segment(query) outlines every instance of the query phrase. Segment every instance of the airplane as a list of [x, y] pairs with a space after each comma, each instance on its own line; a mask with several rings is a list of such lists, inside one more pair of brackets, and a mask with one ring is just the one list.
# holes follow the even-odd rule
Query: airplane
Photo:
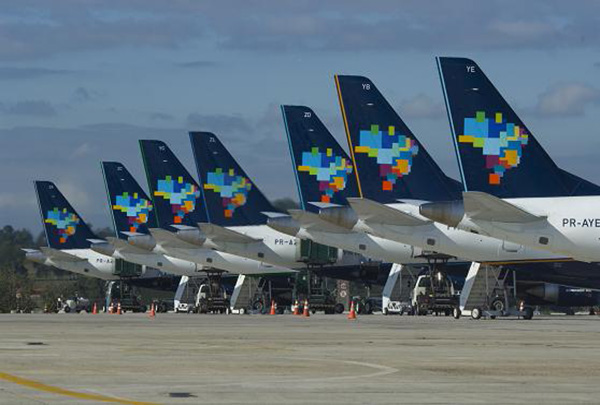
[[312, 109], [304, 106], [286, 106], [281, 107], [290, 150], [291, 159], [298, 189], [301, 209], [288, 210], [290, 216], [269, 217], [267, 225], [289, 235], [310, 240], [360, 254], [375, 260], [382, 260], [394, 263], [426, 263], [423, 249], [389, 239], [382, 238], [361, 232], [355, 232], [347, 227], [334, 224], [319, 217], [319, 209], [325, 207], [347, 205], [347, 197], [358, 197], [357, 184], [352, 161]]
[[138, 266], [133, 269], [121, 260], [112, 257], [95, 251], [90, 248], [93, 241], [99, 239], [70, 204], [54, 183], [47, 181], [35, 181], [34, 185], [48, 246], [38, 249], [26, 249], [26, 259], [42, 264], [79, 274], [109, 281], [127, 278], [131, 281], [143, 279], [153, 279], [165, 277], [165, 274], [158, 270], [147, 266]]
[[[342, 227], [340, 232], [314, 214], [319, 208], [334, 205], [347, 205], [347, 197], [358, 194], [351, 160], [339, 144], [319, 119], [313, 110], [304, 106], [283, 106], [282, 110], [300, 199], [301, 207], [308, 212], [297, 210], [290, 210], [291, 217], [278, 217], [269, 219], [269, 225], [295, 236], [304, 237], [320, 243], [328, 243], [337, 247], [361, 253], [372, 259], [381, 259], [410, 265], [424, 261], [428, 252], [422, 252], [420, 248], [414, 248], [421, 253], [413, 256], [402, 256], [402, 246], [395, 248], [393, 244], [402, 245], [396, 242], [363, 233], [357, 233]], [[529, 303], [554, 304], [566, 306], [579, 305], [592, 306], [598, 302], [598, 294], [594, 292], [576, 290], [550, 283], [541, 283], [536, 272], [520, 269], [518, 282], [520, 294]], [[461, 261], [450, 262], [447, 273], [459, 278], [466, 273], [465, 262]]]
[[111, 215], [118, 236], [98, 241], [92, 244], [92, 249], [100, 253], [141, 265], [151, 266], [173, 274], [185, 276], [195, 276], [224, 271], [233, 274], [258, 275], [296, 273], [293, 270], [277, 266], [267, 265], [261, 262], [205, 248], [174, 238], [168, 230], [157, 227], [155, 211], [152, 201], [124, 165], [118, 162], [102, 162], [101, 165], [104, 178]]
[[[175, 235], [184, 240], [191, 238], [201, 242], [199, 245], [258, 260], [265, 263], [288, 267], [293, 269], [304, 268], [310, 250], [300, 240], [281, 233], [266, 226], [266, 213], [278, 216], [277, 211], [255, 185], [249, 179], [212, 133], [190, 133], [193, 148], [203, 186], [203, 191], [193, 178], [164, 142], [153, 140], [141, 140], [140, 144], [148, 177], [149, 186], [153, 195], [159, 221], [176, 229]], [[357, 262], [356, 255], [349, 258], [333, 249], [322, 249], [318, 258], [324, 266], [333, 262], [339, 264], [351, 264]], [[170, 183], [176, 183], [178, 187], [187, 191], [187, 200], [178, 202], [181, 209], [172, 209], [167, 197], [170, 188], [165, 188]], [[194, 205], [206, 202], [207, 211], [202, 213], [193, 210]], [[189, 215], [180, 216], [180, 211], [189, 211]], [[211, 162], [207, 162], [207, 156], [211, 156]], [[210, 168], [214, 165], [223, 165], [220, 167]]]
[[514, 243], [551, 252], [587, 262], [600, 261], [600, 218], [596, 213], [596, 207], [600, 202], [600, 187], [558, 167], [477, 64], [471, 59], [440, 57], [437, 61], [450, 124], [464, 187], [461, 199], [450, 198], [444, 202], [433, 202], [421, 206], [420, 213], [427, 218], [453, 227], [509, 240]]
[[[335, 76], [336, 84], [358, 185], [359, 198], [347, 198], [350, 206], [339, 206], [321, 207], [319, 214], [320, 218], [346, 228], [418, 247], [430, 252], [442, 253], [448, 256], [487, 264], [508, 265], [522, 272], [526, 269], [538, 279], [560, 284], [591, 288], [599, 287], [600, 279], [597, 267], [581, 262], [573, 262], [571, 257], [529, 247], [479, 234], [462, 231], [434, 221], [420, 214], [419, 207], [431, 201], [448, 201], [460, 196], [461, 184], [447, 177], [370, 80], [359, 76]], [[537, 274], [543, 274], [543, 278], [537, 278]]]
[[[264, 260], [277, 260], [296, 261], [297, 268], [310, 268], [312, 272], [320, 276], [362, 282], [368, 284], [384, 284], [390, 272], [392, 263], [381, 263], [380, 259], [371, 260], [355, 249], [344, 250], [342, 246], [330, 243], [326, 240], [315, 241], [282, 232], [268, 225], [268, 220], [285, 219], [288, 215], [278, 212], [242, 168], [215, 134], [208, 132], [191, 132], [190, 137], [195, 160], [207, 207], [210, 225], [200, 224], [200, 229], [214, 229], [215, 225], [224, 227], [222, 229], [241, 231], [256, 238], [261, 238], [266, 244], [272, 236], [274, 242], [272, 255]], [[291, 237], [297, 244], [295, 249], [290, 251], [276, 249]], [[231, 249], [230, 245], [211, 242], [219, 249]], [[247, 193], [242, 196], [239, 190], [244, 184]], [[404, 246], [405, 251], [410, 250], [406, 254], [413, 254], [411, 247]], [[395, 249], [398, 245], [389, 245]], [[323, 260], [326, 255], [328, 260]]]

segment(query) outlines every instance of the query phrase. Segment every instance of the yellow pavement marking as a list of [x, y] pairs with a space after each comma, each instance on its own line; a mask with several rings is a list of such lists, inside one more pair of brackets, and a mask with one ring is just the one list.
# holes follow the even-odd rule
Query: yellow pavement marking
[[48, 385], [35, 381], [16, 376], [6, 373], [0, 372], [0, 380], [3, 380], [30, 388], [40, 391], [48, 392], [60, 395], [72, 397], [86, 400], [106, 402], [130, 405], [158, 405], [157, 403], [136, 401], [111, 397], [99, 394], [93, 394], [73, 391], [53, 386]]

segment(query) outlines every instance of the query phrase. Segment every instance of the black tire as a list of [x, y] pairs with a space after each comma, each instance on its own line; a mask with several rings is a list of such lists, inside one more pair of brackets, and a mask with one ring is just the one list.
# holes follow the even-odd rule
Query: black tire
[[262, 313], [264, 309], [264, 303], [260, 300], [256, 300], [252, 305], [252, 309], [259, 312], [260, 313]]
[[480, 308], [476, 307], [472, 309], [471, 314], [472, 319], [478, 320], [480, 319], [482, 315], [482, 311]]
[[139, 312], [144, 313], [145, 313], [149, 310], [148, 309], [146, 305], [142, 305], [140, 308]]
[[334, 312], [337, 314], [342, 314], [344, 311], [344, 305], [340, 303], [337, 303], [334, 307]]
[[367, 314], [372, 314], [373, 312], [373, 306], [371, 302], [367, 301], [364, 305], [364, 313]]
[[168, 307], [166, 303], [161, 303], [160, 308], [160, 312], [165, 313], [168, 311]]
[[461, 311], [459, 307], [454, 307], [452, 311], [452, 316], [453, 314], [454, 319], [460, 319], [461, 315]]
[[504, 300], [499, 297], [498, 297], [491, 301], [490, 308], [493, 311], [497, 311], [501, 313], [503, 313], [505, 310], [505, 304]]
[[66, 313], [70, 313], [71, 311], [71, 309], [68, 305], [64, 307], [64, 312]]
[[527, 320], [531, 320], [533, 318], [534, 312], [532, 308], [530, 307], [525, 307], [523, 311], [523, 319]]

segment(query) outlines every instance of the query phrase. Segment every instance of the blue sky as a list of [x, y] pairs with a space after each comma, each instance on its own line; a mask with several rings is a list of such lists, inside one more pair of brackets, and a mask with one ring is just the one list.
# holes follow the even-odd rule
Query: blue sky
[[303, 104], [312, 107], [345, 147], [344, 136], [333, 79], [334, 73], [366, 75], [371, 78], [446, 172], [457, 178], [457, 168], [434, 59], [437, 55], [470, 57], [476, 60], [560, 166], [592, 181], [600, 182], [598, 117], [600, 112], [600, 2], [529, 1], [330, 1], [164, 1], [154, 0], [36, 1], [4, 1], [0, 16], [0, 207], [0, 223], [42, 231], [32, 185], [33, 180], [53, 180], [86, 220], [99, 227], [110, 224], [104, 187], [99, 168], [100, 160], [121, 160], [145, 186], [137, 139], [145, 138], [164, 139], [194, 174], [187, 131], [206, 130], [217, 133], [269, 198], [296, 197], [279, 104]]

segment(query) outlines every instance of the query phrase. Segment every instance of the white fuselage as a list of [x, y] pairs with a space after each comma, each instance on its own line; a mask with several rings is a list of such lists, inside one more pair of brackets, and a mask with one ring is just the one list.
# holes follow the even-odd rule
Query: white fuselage
[[[271, 228], [266, 225], [256, 225], [252, 226], [245, 226], [227, 227], [229, 229], [253, 238], [260, 239], [259, 241], [248, 243], [225, 242], [219, 241], [206, 241], [210, 246], [220, 251], [242, 256], [278, 266], [283, 266], [295, 269], [299, 269], [307, 267], [301, 261], [300, 245], [301, 241], [298, 237], [287, 235]], [[338, 256], [335, 265], [350, 265], [361, 263], [360, 255], [356, 255], [348, 252], [338, 251]]]
[[324, 244], [348, 251], [363, 255], [373, 260], [380, 260], [388, 262], [407, 264], [425, 263], [426, 259], [422, 256], [423, 249], [389, 239], [379, 237], [360, 232], [337, 233], [335, 232], [322, 231], [314, 228], [300, 228], [299, 232], [295, 236], [304, 239], [309, 239], [317, 243]]
[[86, 261], [75, 261], [61, 260], [58, 258], [46, 257], [43, 263], [46, 265], [55, 267], [67, 271], [91, 277], [107, 280], [117, 280], [119, 277], [114, 274], [115, 266], [115, 261], [112, 257], [100, 254], [90, 249], [73, 249], [62, 251], [64, 252], [85, 260]]
[[197, 268], [190, 274], [181, 274], [184, 275], [193, 275], [194, 272], [199, 272], [214, 269], [226, 271], [233, 274], [256, 275], [283, 274], [293, 272], [290, 268], [271, 264], [228, 253], [205, 248], [180, 248], [174, 247], [162, 248], [159, 244], [155, 249], [156, 252], [165, 252], [164, 257], [193, 264]]
[[136, 264], [156, 268], [171, 274], [186, 276], [192, 276], [203, 270], [202, 266], [194, 262], [149, 251], [146, 253], [142, 253], [130, 252], [124, 249], [119, 249], [117, 248], [112, 256], [117, 259], [121, 259]]
[[481, 232], [494, 237], [500, 238], [538, 250], [544, 250], [559, 255], [571, 257], [577, 260], [591, 262], [600, 260], [600, 217], [596, 212], [596, 205], [600, 205], [600, 197], [590, 196], [574, 197], [530, 198], [506, 199], [505, 201], [526, 211], [531, 214], [546, 218], [535, 222], [513, 223], [474, 220], [465, 215], [457, 227], [464, 230]]
[[[496, 262], [519, 261], [546, 259], [564, 259], [564, 255], [557, 254], [542, 250], [534, 249], [520, 244], [457, 229], [441, 224], [433, 222], [416, 226], [402, 226], [360, 221], [354, 227], [354, 231], [366, 233], [416, 247], [426, 251], [433, 251], [469, 261], [486, 262]], [[423, 220], [428, 220], [419, 214], [418, 205], [399, 203], [387, 205], [392, 208], [407, 213]]]

